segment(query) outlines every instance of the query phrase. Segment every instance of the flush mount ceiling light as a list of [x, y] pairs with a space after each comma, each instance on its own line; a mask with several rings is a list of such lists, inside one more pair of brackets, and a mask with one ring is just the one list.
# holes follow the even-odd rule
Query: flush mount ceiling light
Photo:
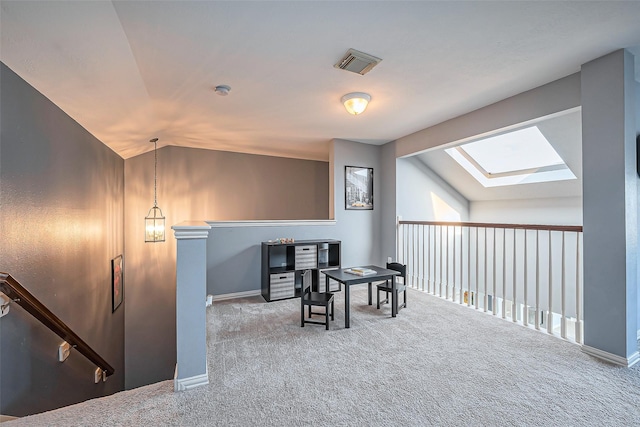
[[230, 86], [226, 85], [219, 85], [215, 87], [214, 90], [216, 93], [217, 94], [221, 96], [227, 96], [229, 93], [231, 89]]
[[358, 115], [365, 111], [372, 97], [369, 94], [361, 92], [354, 92], [344, 95], [341, 99], [341, 101], [348, 112], [353, 115]]
[[154, 138], [149, 141], [154, 143], [154, 206], [149, 210], [148, 214], [145, 218], [145, 242], [165, 242], [165, 218], [162, 213], [161, 209], [157, 205], [157, 144], [158, 138]]

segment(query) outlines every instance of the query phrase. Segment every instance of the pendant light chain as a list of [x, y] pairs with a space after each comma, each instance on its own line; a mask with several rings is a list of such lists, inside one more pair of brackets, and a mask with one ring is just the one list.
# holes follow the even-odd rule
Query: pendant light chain
[[153, 243], [165, 241], [165, 218], [157, 203], [157, 144], [158, 138], [154, 138], [149, 141], [154, 143], [154, 204], [145, 218], [145, 242], [151, 242]]
[[155, 159], [154, 166], [154, 207], [157, 207], [157, 138], [154, 142], [154, 155]]

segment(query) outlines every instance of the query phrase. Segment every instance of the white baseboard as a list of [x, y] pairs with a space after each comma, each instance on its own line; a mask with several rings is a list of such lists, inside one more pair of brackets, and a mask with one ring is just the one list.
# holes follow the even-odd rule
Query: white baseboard
[[176, 392], [188, 390], [197, 387], [209, 384], [208, 373], [208, 366], [206, 369], [205, 373], [200, 375], [194, 376], [187, 378], [179, 379], [177, 378], [178, 372], [178, 368], [176, 364], [176, 367], [174, 377], [174, 391]]
[[585, 345], [582, 346], [582, 351], [590, 355], [614, 364], [627, 367], [631, 367], [640, 361], [640, 354], [636, 351], [631, 357], [627, 358], [616, 355], [608, 352]]
[[260, 296], [261, 294], [261, 290], [253, 290], [251, 291], [247, 291], [217, 295], [213, 296], [213, 300], [216, 301], [227, 300], [232, 299], [243, 298], [247, 297]]

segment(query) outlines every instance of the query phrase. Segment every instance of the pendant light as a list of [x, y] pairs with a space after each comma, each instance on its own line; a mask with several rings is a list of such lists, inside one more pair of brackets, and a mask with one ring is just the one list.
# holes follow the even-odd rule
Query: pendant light
[[145, 242], [165, 242], [165, 218], [162, 213], [161, 209], [157, 205], [157, 144], [158, 138], [154, 138], [149, 141], [154, 143], [154, 206], [149, 210], [148, 214], [145, 218]]

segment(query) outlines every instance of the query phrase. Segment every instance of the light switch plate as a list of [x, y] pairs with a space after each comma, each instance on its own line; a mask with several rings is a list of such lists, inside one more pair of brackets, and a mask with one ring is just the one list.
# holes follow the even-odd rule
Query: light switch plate
[[69, 356], [71, 347], [69, 343], [65, 342], [63, 342], [63, 343], [59, 345], [58, 352], [58, 358], [59, 362], [64, 362]]
[[10, 307], [11, 299], [3, 293], [0, 293], [0, 318], [9, 313]]

